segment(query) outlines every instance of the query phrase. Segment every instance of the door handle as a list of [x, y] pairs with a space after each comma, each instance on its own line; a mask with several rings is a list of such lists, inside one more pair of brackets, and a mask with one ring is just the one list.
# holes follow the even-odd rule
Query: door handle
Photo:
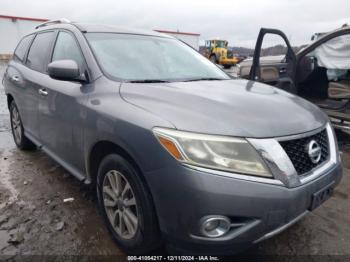
[[20, 78], [19, 80], [19, 76], [15, 75], [11, 77], [11, 80], [14, 82], [19, 82]]
[[47, 90], [45, 89], [39, 89], [39, 91], [38, 91], [41, 96], [47, 96], [48, 94]]

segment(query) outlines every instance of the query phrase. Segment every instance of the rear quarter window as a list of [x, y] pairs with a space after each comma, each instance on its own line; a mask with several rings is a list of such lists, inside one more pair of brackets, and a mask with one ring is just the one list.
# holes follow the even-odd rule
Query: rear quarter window
[[14, 53], [14, 58], [15, 60], [23, 62], [26, 52], [31, 42], [34, 37], [34, 35], [29, 35], [22, 38], [22, 39], [17, 46]]
[[28, 54], [26, 63], [28, 67], [36, 71], [42, 72], [46, 72], [46, 68], [47, 66], [50, 49], [53, 39], [55, 32], [52, 31], [48, 32], [38, 33], [33, 41]]

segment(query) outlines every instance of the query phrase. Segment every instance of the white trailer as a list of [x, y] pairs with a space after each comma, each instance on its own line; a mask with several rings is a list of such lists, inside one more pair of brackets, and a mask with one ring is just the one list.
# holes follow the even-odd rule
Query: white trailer
[[181, 32], [177, 31], [159, 30], [153, 30], [155, 31], [166, 34], [170, 35], [186, 43], [191, 46], [198, 51], [199, 49], [199, 40], [200, 34], [196, 33]]
[[12, 55], [15, 48], [21, 38], [26, 34], [34, 30], [35, 26], [36, 26], [48, 20], [47, 19], [24, 17], [0, 15], [0, 33], [1, 37], [0, 46], [0, 58], [6, 58]]

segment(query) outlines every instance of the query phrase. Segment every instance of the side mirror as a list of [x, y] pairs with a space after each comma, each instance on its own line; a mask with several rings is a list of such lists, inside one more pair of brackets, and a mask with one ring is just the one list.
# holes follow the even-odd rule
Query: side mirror
[[48, 66], [48, 72], [49, 76], [55, 79], [62, 80], [72, 81], [73, 80], [79, 80], [80, 75], [79, 68], [76, 62], [72, 60], [58, 60], [51, 62]]

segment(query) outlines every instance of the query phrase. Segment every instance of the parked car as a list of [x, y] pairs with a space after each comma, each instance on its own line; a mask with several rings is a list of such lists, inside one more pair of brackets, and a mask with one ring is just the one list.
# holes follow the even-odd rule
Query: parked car
[[238, 64], [244, 60], [248, 58], [247, 57], [246, 55], [243, 55], [236, 53], [232, 55], [238, 59], [237, 65]]
[[84, 183], [95, 185], [101, 213], [114, 240], [127, 254], [144, 254], [164, 244], [173, 252], [189, 254], [228, 254], [241, 251], [253, 244], [278, 234], [327, 200], [343, 175], [335, 136], [327, 116], [313, 104], [282, 90], [256, 82], [232, 78], [215, 65], [185, 44], [169, 36], [154, 32], [69, 22], [64, 20], [46, 22], [20, 41], [8, 66], [3, 80], [10, 112], [13, 137], [18, 149], [40, 148]]
[[[312, 38], [312, 43], [295, 53], [284, 33], [275, 29], [261, 29], [256, 45], [254, 58], [241, 62], [239, 72], [240, 77], [269, 84], [275, 86], [302, 97], [321, 107], [331, 118], [334, 126], [346, 132], [350, 132], [350, 26], [344, 25], [343, 27], [332, 32], [315, 34]], [[265, 36], [270, 34], [279, 35], [285, 42], [288, 48], [286, 55], [271, 57], [260, 57], [261, 49], [264, 42]]]

